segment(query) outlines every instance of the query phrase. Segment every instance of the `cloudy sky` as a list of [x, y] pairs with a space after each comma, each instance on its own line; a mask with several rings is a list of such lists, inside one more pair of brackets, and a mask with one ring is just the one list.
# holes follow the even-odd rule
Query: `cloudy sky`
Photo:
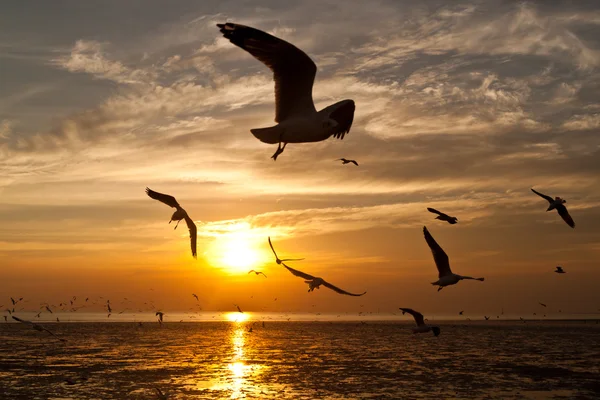
[[[151, 298], [164, 309], [186, 310], [196, 292], [205, 310], [230, 309], [233, 301], [248, 310], [391, 311], [402, 305], [441, 315], [461, 308], [480, 313], [535, 311], [538, 300], [568, 312], [594, 312], [600, 307], [600, 265], [600, 9], [595, 2], [512, 2], [387, 1], [355, 2], [329, 0], [292, 2], [270, 1], [198, 1], [8, 2], [0, 14], [0, 268], [0, 304], [9, 296], [22, 296], [36, 302], [57, 302], [69, 295], [127, 297], [140, 301]], [[270, 70], [222, 37], [214, 24], [229, 20], [265, 30], [302, 48], [319, 65], [313, 95], [317, 109], [350, 97], [356, 104], [354, 124], [345, 139], [289, 146], [275, 163], [270, 158], [276, 147], [258, 142], [248, 130], [274, 125], [273, 85]], [[369, 291], [363, 298], [348, 298], [323, 289], [307, 295], [304, 283], [270, 261], [267, 239], [269, 234], [282, 255], [307, 257], [293, 266], [353, 291]], [[431, 284], [438, 276], [421, 230], [425, 224], [449, 255], [455, 272], [486, 277], [485, 283], [466, 281], [437, 293]], [[191, 258], [185, 225], [175, 231], [167, 223], [173, 210], [145, 196], [144, 187], [175, 195], [199, 226], [198, 261]], [[529, 188], [565, 198], [577, 226], [573, 231]], [[428, 205], [459, 217], [455, 227], [435, 220]], [[333, 161], [341, 157], [358, 159], [360, 168]], [[269, 279], [245, 274], [251, 268], [264, 270]], [[551, 272], [559, 263], [569, 272], [562, 276]]]

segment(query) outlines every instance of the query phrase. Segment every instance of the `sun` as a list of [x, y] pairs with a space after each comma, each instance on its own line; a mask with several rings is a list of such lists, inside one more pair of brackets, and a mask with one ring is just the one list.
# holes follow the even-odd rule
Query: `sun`
[[238, 223], [227, 226], [227, 230], [215, 236], [215, 240], [209, 249], [208, 254], [211, 264], [224, 269], [232, 273], [246, 273], [251, 269], [255, 268], [269, 261], [269, 255], [265, 250], [265, 245], [266, 241], [262, 235], [252, 229], [248, 223]]

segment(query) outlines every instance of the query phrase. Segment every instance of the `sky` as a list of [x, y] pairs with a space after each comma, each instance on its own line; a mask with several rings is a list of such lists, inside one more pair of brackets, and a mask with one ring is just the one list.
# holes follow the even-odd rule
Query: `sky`
[[[0, 16], [0, 259], [0, 305], [16, 295], [28, 299], [33, 309], [41, 301], [59, 302], [74, 295], [152, 301], [163, 310], [184, 310], [193, 305], [195, 292], [204, 310], [233, 310], [234, 303], [249, 311], [357, 312], [363, 310], [390, 312], [408, 306], [426, 313], [450, 313], [466, 309], [475, 313], [529, 313], [539, 309], [538, 300], [564, 312], [596, 312], [600, 307], [600, 267], [600, 9], [596, 2], [372, 1], [176, 1], [35, 2], [26, 0], [3, 4]], [[289, 145], [275, 163], [270, 157], [277, 147], [256, 141], [249, 129], [275, 125], [272, 72], [254, 58], [222, 37], [215, 24], [228, 21], [248, 25], [271, 33], [302, 48], [318, 65], [313, 95], [317, 109], [347, 98], [357, 103], [353, 126], [344, 140]], [[309, 294], [304, 283], [273, 262], [266, 238], [270, 235], [281, 256], [306, 257], [292, 266], [354, 292], [368, 291], [360, 298], [343, 297], [324, 288]], [[424, 224], [448, 254], [454, 273], [486, 277], [486, 282], [465, 281], [436, 293], [437, 272], [422, 233]], [[175, 196], [198, 225], [198, 260], [191, 257], [186, 228], [167, 224], [173, 210], [145, 196], [145, 187]], [[564, 197], [577, 226], [571, 230], [555, 212], [546, 213], [547, 203], [529, 190], [533, 187], [547, 195]], [[460, 219], [454, 226], [435, 220], [425, 207], [434, 207]], [[333, 161], [341, 157], [356, 159], [360, 167]], [[269, 278], [246, 274], [251, 269], [263, 270]], [[553, 274], [556, 265], [562, 265], [568, 274]]]

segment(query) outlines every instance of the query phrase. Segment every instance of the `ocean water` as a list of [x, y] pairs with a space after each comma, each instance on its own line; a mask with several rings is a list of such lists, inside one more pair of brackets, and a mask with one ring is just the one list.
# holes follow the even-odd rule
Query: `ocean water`
[[428, 334], [412, 335], [410, 322], [325, 322], [287, 321], [262, 322], [219, 322], [147, 323], [120, 322], [106, 323], [48, 323], [44, 325], [66, 341], [64, 342], [20, 324], [0, 323], [0, 399], [58, 399], [157, 399], [156, 387], [171, 399], [533, 399], [600, 399], [600, 326], [594, 322], [491, 322], [487, 323], [439, 322], [443, 333], [438, 337]]

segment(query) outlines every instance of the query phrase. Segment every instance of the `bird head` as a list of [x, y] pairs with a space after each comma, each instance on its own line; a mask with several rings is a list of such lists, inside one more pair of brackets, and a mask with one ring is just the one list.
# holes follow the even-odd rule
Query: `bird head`
[[433, 326], [432, 329], [433, 334], [437, 337], [440, 334], [441, 330], [439, 327]]

